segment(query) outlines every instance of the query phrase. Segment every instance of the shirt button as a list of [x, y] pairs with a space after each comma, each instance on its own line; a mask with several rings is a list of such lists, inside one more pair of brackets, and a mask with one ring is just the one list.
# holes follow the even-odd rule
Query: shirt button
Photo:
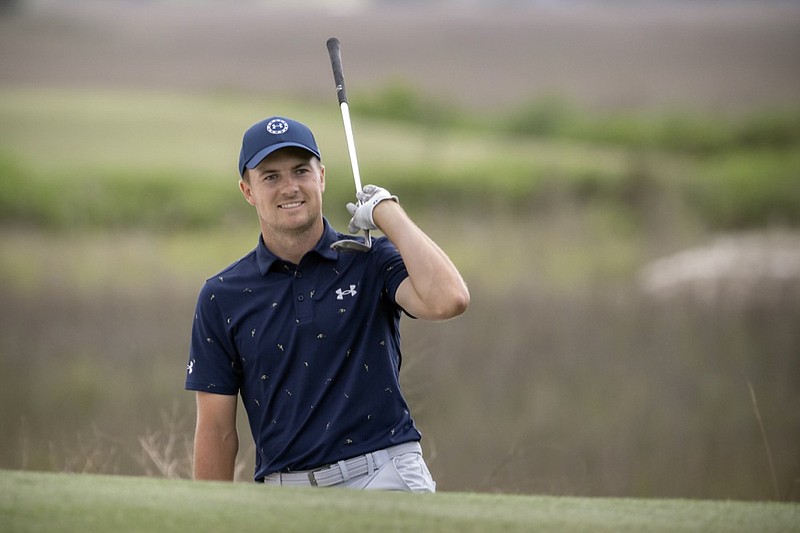
[[295, 276], [296, 278], [300, 278], [302, 277], [302, 273], [298, 271], [299, 272], [295, 272]]
[[302, 302], [304, 300], [304, 296], [303, 295], [299, 295], [297, 298], [298, 301]]

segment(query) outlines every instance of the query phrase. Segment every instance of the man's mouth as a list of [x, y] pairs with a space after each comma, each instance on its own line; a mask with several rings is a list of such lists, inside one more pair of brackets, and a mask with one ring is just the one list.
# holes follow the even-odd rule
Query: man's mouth
[[279, 205], [280, 210], [281, 209], [291, 209], [296, 208], [302, 205], [304, 203], [301, 201], [296, 201], [298, 202], [293, 202]]

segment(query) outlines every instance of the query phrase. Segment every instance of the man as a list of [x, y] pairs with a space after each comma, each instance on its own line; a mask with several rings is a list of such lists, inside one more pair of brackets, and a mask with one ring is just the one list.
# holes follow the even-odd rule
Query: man
[[399, 385], [400, 352], [399, 321], [402, 312], [421, 319], [445, 320], [465, 312], [470, 296], [460, 274], [442, 250], [411, 221], [396, 199], [383, 188], [367, 185], [358, 195], [359, 204], [349, 204], [351, 232], [380, 229], [383, 234], [366, 253], [337, 253], [329, 245], [345, 236], [336, 232], [322, 215], [322, 198], [325, 187], [325, 171], [314, 136], [306, 126], [288, 118], [272, 117], [252, 125], [244, 134], [239, 163], [241, 193], [257, 212], [261, 233], [256, 249], [206, 282], [198, 295], [185, 388], [196, 391], [197, 415], [194, 455], [195, 479], [232, 480], [239, 441], [236, 426], [237, 394], [241, 395], [256, 446], [255, 481], [273, 484], [301, 486], [327, 486], [433, 492], [435, 485], [421, 455], [420, 438]]

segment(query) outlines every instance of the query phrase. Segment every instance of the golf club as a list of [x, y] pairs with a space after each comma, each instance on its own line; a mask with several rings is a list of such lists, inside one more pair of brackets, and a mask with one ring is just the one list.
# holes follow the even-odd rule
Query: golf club
[[[356, 153], [347, 97], [345, 87], [341, 56], [340, 43], [337, 38], [329, 38], [326, 43], [331, 62], [341, 112], [344, 125], [345, 133], [355, 186], [356, 194], [361, 193], [362, 187]], [[339, 240], [330, 245], [333, 250], [344, 252], [365, 252], [371, 249], [371, 238], [369, 230], [365, 230], [365, 243], [350, 239]]]

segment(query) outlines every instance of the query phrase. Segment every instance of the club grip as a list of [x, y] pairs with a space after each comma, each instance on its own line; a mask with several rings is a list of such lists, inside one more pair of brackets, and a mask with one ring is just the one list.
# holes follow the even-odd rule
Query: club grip
[[347, 102], [341, 55], [340, 43], [337, 38], [331, 38], [327, 40], [326, 45], [329, 53], [338, 99], [340, 104]]

